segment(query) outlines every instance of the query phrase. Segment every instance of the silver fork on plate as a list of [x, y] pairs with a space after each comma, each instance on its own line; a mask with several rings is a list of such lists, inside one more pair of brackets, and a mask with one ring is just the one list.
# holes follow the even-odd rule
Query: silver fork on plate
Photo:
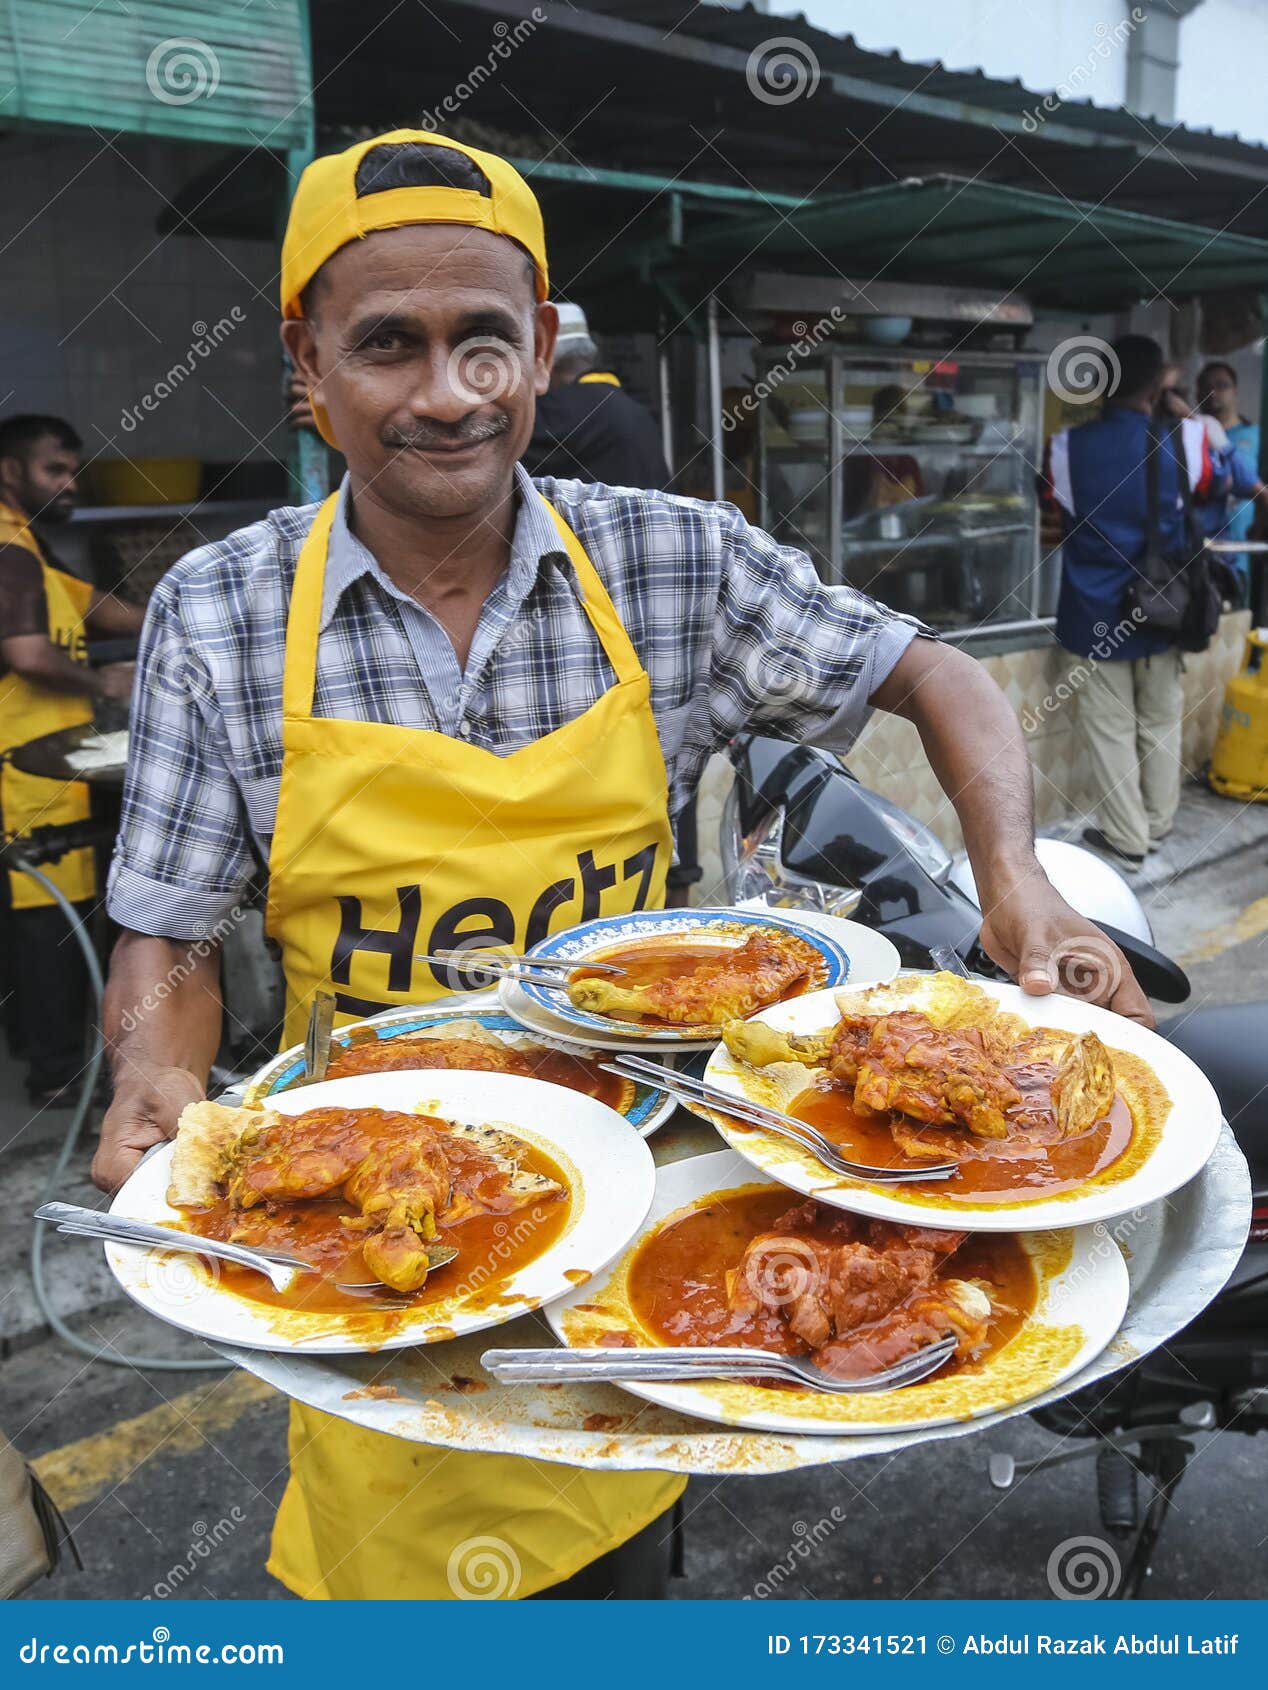
[[494, 979], [506, 979], [523, 984], [533, 984], [549, 990], [566, 991], [569, 977], [579, 968], [616, 977], [624, 977], [629, 971], [618, 965], [580, 959], [566, 962], [501, 951], [472, 951], [416, 953], [414, 959], [457, 971], [473, 972]]
[[959, 1170], [956, 1161], [892, 1167], [873, 1166], [848, 1160], [809, 1123], [732, 1094], [707, 1081], [703, 1081], [636, 1056], [618, 1054], [599, 1066], [621, 1077], [655, 1085], [682, 1100], [725, 1113], [749, 1125], [756, 1126], [795, 1143], [809, 1151], [829, 1169], [845, 1177], [881, 1184], [910, 1183], [948, 1178]]
[[[190, 1254], [227, 1261], [262, 1273], [279, 1293], [287, 1290], [298, 1273], [319, 1273], [317, 1266], [283, 1251], [252, 1247], [209, 1238], [92, 1209], [52, 1201], [35, 1210], [35, 1218], [57, 1223], [59, 1233], [145, 1248]], [[379, 1295], [391, 1290], [380, 1281], [334, 1282], [336, 1288], [349, 1294], [377, 1298], [381, 1306], [388, 1306]], [[459, 1251], [449, 1245], [428, 1244], [429, 1267], [436, 1269], [455, 1259]]]
[[918, 1383], [942, 1367], [956, 1351], [957, 1339], [949, 1334], [922, 1348], [891, 1367], [864, 1377], [842, 1378], [829, 1374], [810, 1360], [757, 1349], [734, 1347], [694, 1347], [542, 1349], [488, 1350], [481, 1357], [481, 1365], [500, 1383], [608, 1382], [613, 1384], [666, 1382], [687, 1383], [713, 1379], [777, 1377], [820, 1393], [846, 1395], [887, 1391]]
[[278, 1292], [286, 1291], [297, 1273], [317, 1273], [317, 1269], [311, 1264], [285, 1252], [259, 1249], [191, 1234], [105, 1212], [59, 1202], [48, 1202], [35, 1211], [35, 1218], [58, 1223], [58, 1232], [145, 1248], [192, 1254], [223, 1260], [252, 1269], [264, 1275]]

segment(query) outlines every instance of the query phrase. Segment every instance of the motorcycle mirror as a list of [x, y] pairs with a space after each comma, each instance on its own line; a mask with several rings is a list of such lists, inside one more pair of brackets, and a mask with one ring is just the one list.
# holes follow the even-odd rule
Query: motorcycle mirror
[[830, 777], [833, 772], [813, 748], [746, 733], [736, 736], [729, 748], [729, 756], [735, 770], [741, 833], [748, 834], [768, 815], [817, 782]]

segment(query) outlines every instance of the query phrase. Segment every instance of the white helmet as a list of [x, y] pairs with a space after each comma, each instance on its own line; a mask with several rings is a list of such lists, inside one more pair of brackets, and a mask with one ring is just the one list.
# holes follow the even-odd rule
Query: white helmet
[[[1149, 921], [1134, 891], [1122, 876], [1104, 858], [1074, 843], [1041, 837], [1034, 842], [1037, 857], [1055, 888], [1077, 912], [1092, 920], [1102, 921], [1150, 945], [1153, 937]], [[952, 882], [980, 908], [974, 878], [966, 855], [957, 855], [950, 876]]]

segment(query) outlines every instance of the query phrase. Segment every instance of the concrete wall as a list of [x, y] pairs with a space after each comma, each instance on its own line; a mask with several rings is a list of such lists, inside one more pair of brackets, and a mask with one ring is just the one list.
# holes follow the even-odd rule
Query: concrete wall
[[[38, 411], [64, 415], [79, 428], [91, 456], [192, 455], [219, 462], [268, 457], [270, 441], [282, 446], [274, 242], [156, 235], [156, 223], [174, 194], [220, 150], [156, 139], [79, 137], [29, 133], [4, 138], [3, 265], [0, 269], [0, 413]], [[152, 403], [130, 427], [124, 422], [149, 395]], [[174, 384], [166, 378], [182, 362], [188, 367]]]

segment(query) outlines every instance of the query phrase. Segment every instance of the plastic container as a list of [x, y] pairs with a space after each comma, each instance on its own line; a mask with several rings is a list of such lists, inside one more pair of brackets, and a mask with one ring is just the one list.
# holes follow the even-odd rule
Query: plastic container
[[202, 462], [196, 456], [181, 457], [140, 457], [136, 459], [98, 459], [92, 464], [91, 477], [99, 500], [102, 504], [120, 506], [181, 504], [192, 503], [198, 499], [202, 481]]

